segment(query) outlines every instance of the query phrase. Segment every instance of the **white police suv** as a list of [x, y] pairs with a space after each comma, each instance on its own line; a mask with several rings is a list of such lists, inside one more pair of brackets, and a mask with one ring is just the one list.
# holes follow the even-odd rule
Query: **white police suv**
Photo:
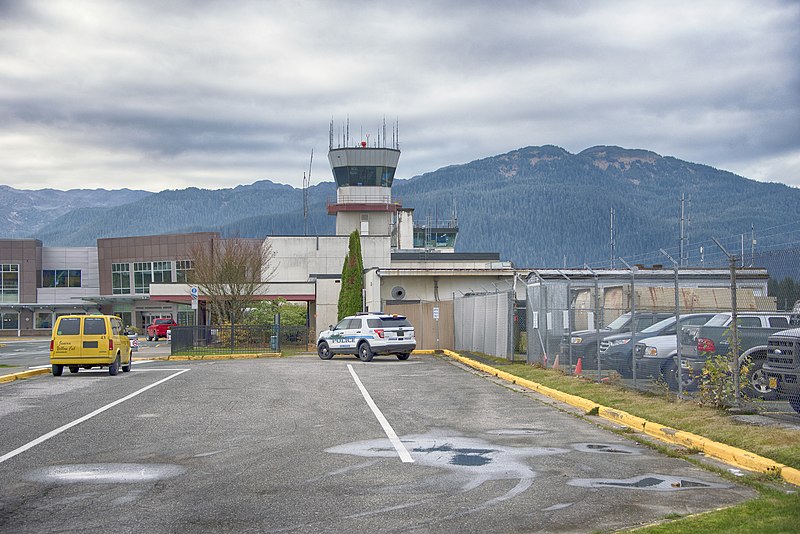
[[398, 359], [405, 360], [409, 358], [410, 354], [416, 347], [414, 328], [405, 316], [377, 313], [362, 313], [342, 319], [336, 326], [331, 326], [320, 334], [317, 341], [317, 351], [320, 358], [324, 360], [330, 359], [336, 354], [356, 354], [361, 361], [368, 362], [377, 354], [396, 354]]

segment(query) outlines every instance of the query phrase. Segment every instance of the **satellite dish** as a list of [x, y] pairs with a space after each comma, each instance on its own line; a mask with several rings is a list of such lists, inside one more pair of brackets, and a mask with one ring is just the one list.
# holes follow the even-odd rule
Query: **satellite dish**
[[396, 286], [392, 289], [391, 294], [393, 299], [398, 300], [402, 300], [406, 297], [406, 292], [404, 288], [400, 286]]

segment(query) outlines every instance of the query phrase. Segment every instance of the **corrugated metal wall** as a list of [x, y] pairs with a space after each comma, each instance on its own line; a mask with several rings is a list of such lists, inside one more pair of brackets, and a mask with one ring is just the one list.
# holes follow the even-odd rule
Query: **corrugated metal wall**
[[513, 359], [513, 317], [514, 297], [513, 292], [500, 292], [488, 294], [470, 295], [454, 299], [455, 350], [478, 352], [508, 359]]

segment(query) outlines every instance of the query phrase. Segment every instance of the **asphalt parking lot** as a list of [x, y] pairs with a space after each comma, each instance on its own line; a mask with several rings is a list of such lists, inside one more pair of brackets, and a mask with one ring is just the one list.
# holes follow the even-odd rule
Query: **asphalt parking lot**
[[48, 375], [0, 386], [0, 529], [10, 532], [77, 530], [92, 532], [372, 532], [376, 531], [497, 532], [587, 532], [618, 529], [731, 505], [753, 496], [753, 492], [687, 462], [660, 454], [628, 438], [614, 433], [436, 356], [414, 356], [405, 363], [385, 356], [366, 364], [344, 356], [325, 362], [313, 356], [259, 360], [136, 363], [132, 372], [112, 377], [100, 369], [56, 378]]

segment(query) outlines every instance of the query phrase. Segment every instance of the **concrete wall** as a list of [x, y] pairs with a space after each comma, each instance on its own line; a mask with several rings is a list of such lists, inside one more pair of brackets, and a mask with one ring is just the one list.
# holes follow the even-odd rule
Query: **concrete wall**
[[310, 317], [310, 324], [314, 326], [316, 335], [327, 329], [329, 325], [338, 323], [338, 299], [342, 281], [338, 278], [322, 278], [317, 280], [316, 285], [316, 312], [315, 317]]
[[413, 208], [400, 208], [397, 213], [397, 244], [399, 249], [413, 249]]
[[[349, 244], [349, 236], [315, 236], [313, 237], [271, 237], [266, 240], [271, 246], [275, 254], [270, 267], [276, 269], [270, 281], [274, 282], [305, 281], [318, 275], [340, 275]], [[362, 236], [361, 241], [363, 262], [365, 266], [388, 267], [390, 260], [390, 236]]]
[[506, 272], [494, 273], [453, 275], [452, 272], [443, 272], [439, 275], [429, 271], [425, 271], [416, 275], [410, 274], [397, 275], [380, 273], [381, 283], [380, 298], [383, 302], [395, 300], [392, 295], [392, 288], [401, 286], [405, 291], [405, 296], [403, 300], [410, 301], [420, 300], [424, 301], [449, 300], [467, 293], [476, 293], [493, 292], [497, 290], [509, 290], [513, 285], [513, 273]]
[[380, 211], [360, 212], [354, 211], [350, 212], [346, 211], [342, 211], [337, 214], [336, 223], [336, 234], [339, 236], [348, 236], [354, 230], [358, 230], [362, 236], [373, 235], [389, 235], [391, 232], [391, 221], [392, 213], [385, 211]]

